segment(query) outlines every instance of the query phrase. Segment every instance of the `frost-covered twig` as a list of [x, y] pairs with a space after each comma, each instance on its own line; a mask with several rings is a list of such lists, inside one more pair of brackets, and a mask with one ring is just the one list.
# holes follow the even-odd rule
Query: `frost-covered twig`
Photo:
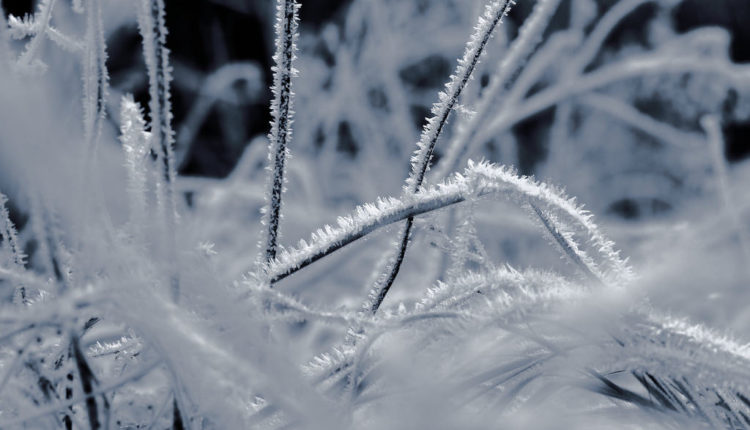
[[466, 46], [463, 57], [459, 59], [457, 68], [450, 80], [446, 85], [446, 91], [439, 93], [440, 102], [435, 104], [432, 109], [432, 116], [427, 122], [423, 130], [415, 152], [411, 159], [412, 166], [410, 175], [406, 182], [405, 191], [409, 193], [416, 193], [421, 186], [432, 157], [432, 153], [451, 112], [458, 102], [464, 88], [468, 83], [471, 76], [497, 26], [501, 24], [503, 19], [509, 12], [511, 7], [517, 3], [513, 0], [491, 1], [486, 7], [484, 14], [480, 16], [475, 30]]
[[[459, 59], [457, 69], [446, 86], [446, 91], [439, 93], [439, 102], [432, 106], [432, 117], [428, 119], [417, 144], [418, 148], [411, 158], [411, 172], [406, 181], [404, 192], [411, 194], [416, 193], [421, 187], [430, 163], [434, 148], [451, 112], [456, 105], [475, 68], [478, 63], [486, 45], [492, 36], [494, 31], [516, 2], [512, 0], [492, 1], [486, 6], [483, 16], [479, 17], [475, 30], [466, 46], [463, 57]], [[366, 307], [373, 313], [377, 311], [397, 276], [404, 258], [413, 226], [413, 216], [409, 216], [406, 221], [397, 238], [395, 255], [390, 259], [383, 274], [372, 287]]]
[[[108, 89], [108, 75], [106, 67], [106, 58], [107, 58], [100, 2], [89, 0], [86, 16], [85, 48], [83, 54], [83, 91], [84, 133], [87, 150], [88, 162], [96, 164], [96, 154], [98, 150], [97, 140], [101, 134], [102, 124], [106, 115], [106, 100]], [[87, 166], [88, 171], [94, 166]]]
[[[326, 226], [312, 234], [310, 243], [302, 239], [296, 248], [284, 249], [264, 270], [270, 283], [276, 282], [380, 228], [407, 218], [455, 204], [469, 199], [491, 194], [498, 194], [514, 198], [522, 205], [530, 201], [565, 217], [566, 221], [576, 226], [577, 231], [582, 233], [595, 251], [601, 256], [603, 266], [602, 270], [591, 268], [602, 279], [616, 279], [630, 276], [627, 265], [613, 248], [613, 243], [602, 236], [588, 214], [554, 188], [517, 175], [512, 170], [485, 163], [471, 163], [463, 175], [457, 175], [446, 182], [433, 187], [425, 188], [416, 193], [401, 200], [391, 198], [382, 199], [375, 203], [358, 207], [353, 215], [338, 218], [338, 227]], [[589, 261], [589, 257], [581, 257], [583, 261]]]
[[174, 136], [171, 123], [172, 115], [170, 96], [171, 68], [169, 64], [169, 51], [166, 45], [167, 29], [165, 23], [164, 0], [140, 0], [138, 4], [138, 25], [142, 37], [144, 57], [149, 77], [149, 103], [151, 120], [150, 125], [154, 151], [157, 155], [158, 169], [157, 191], [160, 207], [165, 225], [165, 237], [167, 257], [169, 259], [171, 292], [175, 301], [179, 296], [179, 274], [177, 270], [176, 233], [176, 205], [173, 186], [176, 174], [172, 147]]
[[269, 179], [267, 200], [263, 215], [264, 231], [261, 247], [262, 256], [260, 262], [269, 261], [276, 257], [278, 243], [279, 225], [281, 214], [281, 202], [284, 185], [285, 164], [288, 153], [288, 144], [291, 138], [291, 129], [293, 110], [292, 78], [296, 75], [296, 70], [292, 67], [295, 56], [298, 22], [297, 16], [300, 5], [294, 0], [277, 0], [277, 11], [275, 27], [276, 35], [276, 45], [273, 88], [274, 96], [271, 107], [271, 111], [273, 119], [271, 131], [269, 135]]
[[171, 69], [169, 62], [169, 51], [166, 45], [167, 30], [165, 24], [164, 0], [142, 0], [139, 2], [138, 17], [139, 29], [142, 37], [144, 57], [148, 71], [149, 79], [149, 103], [151, 119], [150, 126], [154, 141], [155, 150], [160, 164], [160, 174], [167, 187], [164, 191], [165, 204], [173, 209], [174, 204], [168, 200], [173, 198], [170, 184], [174, 182], [175, 173], [172, 153], [173, 133], [171, 125], [172, 117], [170, 95]]
[[457, 133], [446, 148], [445, 157], [441, 161], [434, 176], [438, 181], [457, 168], [467, 147], [477, 134], [481, 126], [493, 111], [492, 108], [502, 94], [509, 88], [528, 58], [536, 47], [542, 40], [543, 33], [559, 4], [561, 0], [541, 0], [536, 3], [531, 14], [519, 31], [518, 37], [513, 41], [508, 52], [501, 62], [498, 70], [490, 79], [490, 83], [483, 93], [474, 114], [466, 124], [462, 124]]
[[583, 255], [568, 233], [561, 231], [557, 224], [551, 216], [546, 213], [533, 203], [529, 203], [532, 210], [538, 217], [541, 221], [543, 226], [551, 236], [557, 245], [561, 248], [563, 252], [581, 271], [589, 281], [599, 284], [603, 281], [591, 270], [592, 264], [590, 261], [584, 261], [585, 255]]

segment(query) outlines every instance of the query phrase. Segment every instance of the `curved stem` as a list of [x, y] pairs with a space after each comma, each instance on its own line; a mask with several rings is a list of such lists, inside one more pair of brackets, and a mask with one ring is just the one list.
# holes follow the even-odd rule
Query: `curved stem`
[[[477, 28], [467, 45], [464, 55], [460, 60], [456, 72], [447, 85], [448, 91], [439, 93], [440, 102], [434, 106], [432, 112], [434, 116], [429, 119], [422, 133], [417, 150], [412, 157], [412, 167], [410, 175], [406, 182], [406, 193], [416, 193], [421, 187], [431, 160], [433, 150], [452, 111], [470, 78], [486, 46], [498, 25], [502, 23], [503, 18], [509, 13], [511, 6], [517, 3], [513, 0], [506, 0], [502, 2], [496, 1], [488, 4], [484, 16], [480, 17]], [[377, 311], [400, 271], [408, 244], [414, 218], [410, 216], [400, 234], [396, 253], [387, 266], [385, 276], [381, 277], [372, 289], [370, 296], [373, 300], [369, 308], [373, 314]]]

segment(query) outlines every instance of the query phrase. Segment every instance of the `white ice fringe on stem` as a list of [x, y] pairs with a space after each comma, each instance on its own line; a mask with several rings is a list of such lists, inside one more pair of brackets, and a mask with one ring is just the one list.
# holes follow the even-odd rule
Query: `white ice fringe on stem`
[[541, 41], [545, 29], [558, 7], [560, 0], [540, 0], [535, 6], [530, 16], [524, 23], [519, 32], [518, 36], [511, 45], [509, 51], [501, 62], [497, 71], [490, 79], [490, 84], [484, 91], [475, 112], [466, 123], [461, 125], [455, 138], [450, 143], [446, 149], [446, 155], [434, 177], [439, 181], [451, 172], [455, 171], [465, 153], [466, 148], [477, 134], [478, 129], [493, 111], [492, 107], [502, 93], [508, 88], [533, 51]]
[[157, 183], [157, 194], [160, 212], [165, 224], [165, 235], [164, 240], [166, 257], [170, 266], [170, 285], [173, 298], [177, 300], [179, 293], [179, 274], [177, 268], [176, 235], [176, 205], [173, 186], [176, 174], [175, 170], [173, 150], [174, 133], [171, 126], [172, 116], [170, 96], [171, 68], [169, 64], [169, 51], [166, 45], [167, 30], [165, 22], [164, 0], [140, 0], [138, 4], [138, 25], [142, 37], [144, 57], [148, 72], [151, 120], [150, 124], [153, 148], [157, 155], [158, 168]]
[[[537, 182], [531, 178], [519, 176], [511, 169], [486, 163], [470, 163], [464, 174], [457, 174], [443, 183], [422, 189], [416, 194], [399, 199], [391, 198], [380, 199], [374, 203], [357, 207], [352, 215], [338, 218], [336, 227], [327, 225], [313, 233], [309, 241], [301, 240], [295, 248], [284, 249], [263, 269], [267, 280], [272, 283], [282, 279], [368, 234], [384, 226], [421, 214], [487, 195], [498, 195], [508, 197], [522, 205], [531, 203], [544, 210], [548, 221], [553, 218], [563, 240], [570, 242], [565, 246], [588, 266], [589, 270], [606, 284], [623, 284], [631, 278], [630, 268], [614, 248], [614, 244], [601, 233], [589, 214], [561, 192], [546, 184]], [[593, 256], [584, 251], [584, 243], [579, 244], [574, 241], [574, 235], [585, 237], [585, 246]], [[572, 229], [565, 228], [562, 224], [571, 225]]]
[[[497, 27], [509, 13], [511, 6], [517, 3], [513, 0], [493, 1], [486, 5], [484, 14], [480, 16], [474, 32], [467, 43], [463, 57], [459, 59], [457, 69], [446, 85], [446, 92], [439, 92], [439, 102], [432, 106], [432, 117], [428, 119], [411, 160], [411, 171], [404, 188], [405, 194], [416, 193], [421, 187], [431, 159], [434, 148], [451, 112], [456, 106], [463, 90], [477, 65], [486, 45]], [[375, 313], [389, 291], [399, 272], [404, 259], [413, 225], [413, 218], [409, 215], [395, 242], [395, 252], [388, 263], [385, 270], [371, 289], [363, 308]]]
[[433, 150], [451, 111], [455, 107], [464, 88], [468, 82], [484, 50], [496, 27], [503, 22], [503, 17], [507, 16], [512, 6], [517, 3], [513, 0], [493, 1], [486, 6], [483, 16], [479, 17], [475, 30], [467, 44], [463, 57], [459, 59], [457, 68], [446, 85], [446, 90], [439, 93], [439, 103], [434, 104], [432, 108], [432, 116], [424, 127], [416, 150], [411, 159], [411, 173], [406, 182], [406, 192], [411, 193], [417, 192], [423, 181], [430, 162]]
[[278, 244], [281, 203], [285, 179], [285, 162], [288, 155], [288, 144], [291, 139], [293, 110], [292, 78], [296, 76], [297, 72], [293, 67], [293, 62], [295, 58], [298, 23], [298, 12], [300, 5], [294, 0], [278, 0], [275, 28], [276, 34], [276, 50], [274, 56], [275, 65], [272, 69], [274, 74], [274, 79], [272, 89], [274, 96], [271, 106], [272, 121], [269, 136], [269, 179], [267, 187], [266, 203], [263, 209], [263, 217], [264, 233], [260, 245], [263, 255], [259, 257], [259, 263], [270, 261], [276, 256]]

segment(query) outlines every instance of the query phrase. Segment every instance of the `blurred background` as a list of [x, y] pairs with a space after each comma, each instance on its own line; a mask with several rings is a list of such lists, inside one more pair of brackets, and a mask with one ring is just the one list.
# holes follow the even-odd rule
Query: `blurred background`
[[[231, 171], [245, 148], [254, 137], [268, 133], [272, 46], [274, 2], [270, 0], [166, 0], [169, 34], [168, 45], [171, 50], [174, 72], [173, 101], [176, 130], [180, 130], [201, 97], [201, 89], [212, 72], [230, 62], [249, 62], [257, 67], [257, 81], [249, 82], [239, 79], [231, 82], [222, 99], [217, 100], [193, 123], [189, 141], [179, 142], [189, 147], [181, 160], [180, 174], [223, 178]], [[322, 72], [318, 67], [334, 69], [336, 60], [335, 44], [354, 44], [367, 29], [352, 26], [352, 0], [303, 0], [301, 12], [302, 57], [300, 85], [306, 85], [312, 76]], [[677, 32], [685, 32], [700, 26], [721, 26], [731, 33], [730, 57], [734, 62], [750, 62], [750, 3], [744, 0], [684, 0], [671, 10], [669, 16]], [[456, 56], [464, 41], [456, 37], [451, 50], [433, 53], [437, 40], [424, 40], [424, 46], [416, 47], [418, 54], [429, 53], [406, 64], [397, 64], [397, 78], [408, 91], [404, 91], [414, 129], [421, 124], [434, 95], [453, 70]], [[108, 36], [109, 62], [112, 86], [120, 91], [133, 93], [143, 106], [147, 106], [147, 88], [138, 32], [134, 21], [113, 30]], [[656, 17], [658, 6], [647, 3], [626, 19], [606, 44], [606, 49], [617, 50], [628, 44], [649, 44], [646, 32], [649, 21]], [[422, 15], [453, 2], [457, 9], [446, 20], [466, 33], [476, 7], [474, 1], [417, 0], [406, 2], [424, 8]], [[726, 156], [732, 163], [750, 155], [750, 145], [746, 144], [750, 129], [747, 122], [730, 121], [723, 124], [727, 141]], [[325, 141], [347, 157], [356, 158], [365, 138], [346, 121], [335, 126], [335, 136], [323, 136]], [[21, 16], [34, 10], [36, 0], [1, 0], [6, 14]], [[524, 154], [522, 170], [531, 173], [534, 165], [546, 155], [543, 143], [535, 142], [528, 145], [530, 154]], [[534, 1], [521, 1], [510, 14], [510, 32], [529, 14]], [[538, 118], [513, 130], [518, 135], [527, 138], [542, 131], [545, 125], [543, 119]], [[554, 19], [550, 31], [568, 27], [570, 7], [565, 0]], [[295, 146], [321, 145], [320, 136], [299, 136]], [[376, 105], [388, 102], [376, 91], [372, 91], [367, 102]], [[601, 12], [613, 5], [615, 0], [596, 0]], [[386, 56], [390, 48], [383, 46], [375, 55]], [[410, 151], [414, 139], [406, 139], [402, 144]], [[304, 66], [317, 68], [309, 71]]]
[[[469, 156], [518, 167], [519, 171], [562, 186], [588, 208], [644, 276], [653, 300], [704, 321], [742, 329], [750, 320], [744, 306], [748, 276], [748, 198], [750, 143], [750, 94], [746, 87], [716, 75], [684, 72], [651, 75], [621, 80], [543, 110], [497, 133], [484, 136]], [[399, 195], [424, 120], [452, 71], [485, 1], [477, 0], [302, 0], [294, 126], [283, 227], [285, 240], [291, 242], [378, 196]], [[208, 212], [213, 222], [195, 223], [195, 235], [216, 244], [217, 250], [237, 257], [224, 263], [228, 278], [236, 279], [249, 268], [262, 198], [269, 115], [274, 4], [272, 0], [166, 0], [168, 39], [173, 70], [172, 97], [180, 190], [186, 212]], [[589, 73], [645, 55], [666, 59], [699, 56], [702, 63], [726, 64], [727, 72], [750, 64], [750, 3], [746, 0], [660, 0], [643, 2], [619, 22], [583, 72]], [[105, 20], [110, 80], [109, 133], [116, 137], [120, 96], [131, 92], [148, 113], [147, 79], [132, 1], [109, 0]], [[519, 266], [558, 267], [557, 254], [540, 250], [549, 248], [522, 213], [492, 207], [479, 222], [479, 234], [493, 260]], [[301, 291], [325, 275], [326, 287], [317, 290], [314, 300], [362, 298], [362, 273], [371, 273], [380, 252], [364, 252], [355, 246], [290, 284], [291, 291]], [[463, 98], [434, 154], [437, 168], [456, 125], [476, 103], [535, 2], [521, 0], [494, 39]], [[631, 0], [563, 0], [545, 33], [542, 48], [561, 35], [589, 34], [606, 12]], [[564, 71], [579, 45], [564, 44], [519, 97], [530, 97], [546, 89], [568, 85]], [[448, 232], [437, 231], [430, 217], [418, 226], [424, 245], [439, 250]], [[701, 119], [708, 115], [717, 120], [723, 137], [717, 152], [706, 141]], [[408, 260], [400, 282], [407, 284], [424, 276], [426, 261]], [[22, 16], [35, 9], [35, 1], [1, 0], [6, 14]], [[356, 259], [346, 270], [338, 270], [342, 259]], [[74, 72], [66, 80], [69, 86], [81, 83]], [[116, 148], [120, 142], [113, 137], [104, 144]], [[388, 235], [372, 238], [388, 246]], [[48, 56], [60, 50], [49, 43]]]

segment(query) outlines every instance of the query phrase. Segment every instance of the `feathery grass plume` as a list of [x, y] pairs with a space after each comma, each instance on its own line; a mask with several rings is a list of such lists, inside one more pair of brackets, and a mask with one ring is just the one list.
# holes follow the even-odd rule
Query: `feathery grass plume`
[[[581, 381], [581, 385], [593, 391], [640, 409], [689, 418], [691, 422], [712, 428], [750, 428], [750, 403], [747, 391], [750, 384], [750, 375], [747, 371], [750, 355], [748, 345], [739, 343], [731, 338], [696, 324], [648, 309], [637, 309], [619, 317], [618, 329], [613, 333], [614, 341], [600, 343], [601, 354], [595, 355], [590, 372], [595, 380], [589, 382]], [[619, 373], [630, 378], [613, 378], [614, 373]], [[641, 390], [634, 391], [634, 382], [641, 385]]]
[[[483, 273], [467, 273], [448, 284], [440, 283], [427, 291], [424, 298], [409, 308], [383, 309], [376, 323], [356, 346], [316, 357], [306, 368], [314, 383], [329, 393], [337, 393], [350, 372], [356, 385], [351, 403], [357, 410], [401, 392], [415, 390], [427, 381], [416, 379], [399, 381], [389, 378], [388, 366], [399, 365], [385, 354], [390, 346], [405, 348], [398, 341], [397, 332], [402, 332], [410, 361], [430, 366], [429, 377], [438, 379], [455, 406], [454, 412], [484, 410], [496, 412], [500, 417], [511, 411], [516, 414], [526, 408], [538, 411], [540, 402], [549, 406], [562, 400], [566, 414], [591, 414], [590, 405], [605, 402], [609, 412], [635, 410], [651, 423], [696, 423], [714, 428], [749, 428], [750, 404], [746, 393], [750, 376], [746, 369], [750, 356], [747, 346], [705, 328], [646, 309], [619, 306], [586, 288], [547, 272], [519, 271], [506, 267]], [[585, 397], [582, 403], [565, 401], [571, 390]], [[586, 321], [598, 321], [602, 324], [581, 324], [579, 306], [583, 306]]]
[[[490, 324], [509, 330], [516, 325], [524, 325], [529, 316], [547, 312], [556, 305], [585, 298], [585, 289], [553, 274], [530, 271], [521, 273], [507, 266], [482, 273], [469, 272], [456, 277], [449, 283], [438, 282], [436, 286], [427, 290], [423, 298], [408, 308], [401, 305], [398, 310], [384, 309], [367, 333], [360, 335], [360, 342], [353, 343], [316, 357], [305, 368], [316, 384], [329, 391], [339, 388], [342, 381], [351, 373], [353, 381], [367, 382], [351, 389], [358, 396], [365, 397], [378, 394], [366, 391], [380, 390], [372, 379], [376, 378], [378, 365], [369, 354], [375, 342], [386, 334], [408, 329], [410, 333], [410, 348], [416, 351], [433, 347], [452, 349], [450, 339], [471, 339], [468, 333], [480, 331]], [[502, 336], [494, 339], [488, 347], [492, 349], [507, 345]], [[483, 367], [475, 366], [468, 374], [478, 373]], [[505, 358], [509, 351], [519, 349], [514, 347], [502, 354]], [[454, 356], [463, 356], [462, 352], [456, 350]], [[538, 351], [530, 351], [526, 359]], [[453, 384], [451, 378], [444, 381], [448, 384]]]
[[145, 130], [146, 125], [142, 115], [141, 107], [134, 100], [131, 94], [127, 94], [121, 99], [120, 126], [121, 139], [125, 156], [125, 162], [128, 177], [127, 190], [130, 201], [130, 222], [135, 226], [141, 225], [146, 219], [146, 202], [145, 198], [147, 189], [148, 165], [148, 157], [151, 146], [151, 134]]
[[263, 219], [264, 231], [260, 245], [262, 254], [259, 258], [260, 263], [272, 261], [277, 253], [282, 199], [285, 177], [285, 165], [288, 154], [288, 145], [292, 135], [293, 102], [292, 81], [297, 73], [292, 64], [296, 56], [296, 41], [298, 37], [298, 13], [300, 6], [295, 0], [277, 0], [275, 29], [276, 35], [273, 73], [274, 77], [272, 89], [274, 97], [271, 103], [271, 111], [272, 119], [269, 140], [268, 166], [269, 174], [266, 203], [263, 209]]
[[464, 123], [459, 125], [456, 136], [450, 141], [446, 148], [445, 156], [438, 165], [434, 177], [438, 181], [457, 169], [466, 153], [468, 148], [483, 124], [494, 111], [493, 107], [515, 81], [526, 61], [541, 41], [550, 20], [560, 4], [560, 0], [541, 0], [536, 3], [530, 15], [525, 21], [520, 30], [518, 36], [512, 43], [507, 53], [503, 58], [496, 73], [491, 76], [489, 85], [483, 92], [473, 115]]
[[[417, 149], [411, 157], [411, 171], [404, 187], [404, 193], [415, 194], [421, 187], [430, 164], [434, 148], [451, 112], [457, 104], [463, 90], [468, 83], [477, 64], [495, 30], [516, 3], [514, 0], [490, 1], [485, 7], [484, 13], [479, 18], [475, 29], [466, 45], [463, 57], [459, 59], [456, 70], [446, 85], [446, 90], [439, 93], [439, 102], [434, 104], [431, 111], [433, 116], [427, 120], [417, 144]], [[387, 264], [386, 269], [371, 290], [368, 301], [363, 305], [372, 313], [376, 312], [393, 284], [403, 262], [413, 226], [413, 217], [408, 217], [397, 238], [395, 254]]]
[[415, 194], [405, 197], [401, 200], [393, 198], [380, 199], [374, 203], [357, 207], [352, 215], [338, 218], [336, 227], [325, 226], [312, 233], [310, 241], [301, 240], [296, 248], [292, 247], [283, 250], [263, 269], [272, 283], [280, 280], [382, 227], [422, 214], [488, 195], [497, 195], [509, 198], [521, 206], [531, 203], [546, 211], [545, 219], [556, 216], [556, 225], [567, 224], [571, 226], [565, 232], [566, 240], [573, 242], [573, 235], [582, 236], [585, 240], [576, 246], [568, 245], [581, 261], [585, 262], [591, 271], [608, 284], [622, 284], [631, 278], [627, 262], [621, 259], [612, 242], [601, 233], [589, 214], [578, 206], [573, 199], [569, 199], [560, 191], [543, 183], [539, 183], [530, 178], [519, 176], [511, 169], [490, 164], [471, 162], [463, 174], [457, 174], [440, 184], [422, 189]]
[[176, 245], [176, 221], [177, 215], [174, 191], [174, 182], [176, 174], [174, 163], [173, 148], [172, 111], [170, 97], [171, 67], [169, 63], [169, 51], [166, 45], [167, 30], [165, 22], [164, 0], [139, 0], [137, 14], [139, 30], [142, 38], [144, 59], [148, 70], [149, 84], [150, 131], [152, 136], [153, 149], [156, 153], [158, 166], [157, 194], [161, 216], [165, 225], [165, 251], [170, 267], [170, 286], [173, 299], [177, 302], [180, 292]]

